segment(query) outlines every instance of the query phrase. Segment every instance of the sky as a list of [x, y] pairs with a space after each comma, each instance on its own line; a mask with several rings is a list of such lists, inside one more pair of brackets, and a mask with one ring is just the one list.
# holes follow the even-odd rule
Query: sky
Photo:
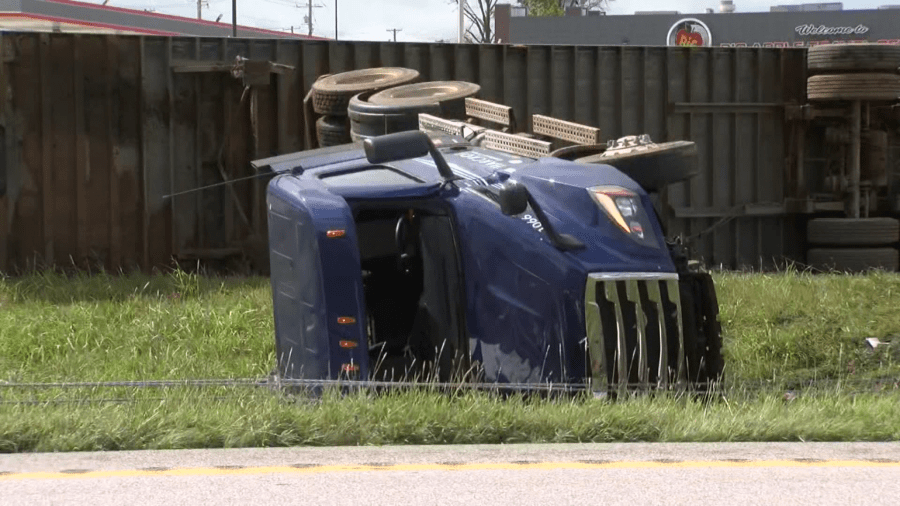
[[[458, 30], [458, 7], [455, 0], [311, 0], [313, 4], [313, 34], [330, 38], [335, 37], [335, 2], [338, 8], [338, 39], [345, 40], [388, 41], [394, 38], [393, 29], [398, 29], [395, 39], [399, 42], [413, 42], [456, 41]], [[303, 18], [308, 14], [308, 0], [237, 0], [238, 24], [290, 32], [292, 26], [297, 33], [309, 33]], [[676, 10], [682, 13], [702, 13], [708, 8], [718, 9], [719, 0], [611, 0], [607, 14], [631, 14], [636, 11]], [[108, 5], [142, 10], [153, 9], [157, 12], [195, 18], [197, 14], [197, 0], [109, 0]], [[232, 0], [204, 0], [202, 11], [203, 19], [214, 21], [222, 14], [221, 22], [230, 24], [232, 19]], [[768, 11], [771, 5], [811, 3], [812, 0], [734, 0], [735, 12], [753, 12]], [[852, 0], [843, 2], [844, 9], [873, 9], [886, 4], [900, 4], [900, 0]], [[85, 3], [101, 4], [103, 0], [86, 0]], [[512, 3], [512, 0], [501, 0], [501, 3]]]

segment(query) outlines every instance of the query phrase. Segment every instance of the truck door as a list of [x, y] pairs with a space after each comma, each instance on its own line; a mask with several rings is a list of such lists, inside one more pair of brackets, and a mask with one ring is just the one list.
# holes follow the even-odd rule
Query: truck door
[[312, 379], [367, 378], [368, 360], [365, 326], [365, 314], [357, 237], [352, 214], [346, 200], [330, 192], [317, 180], [282, 176], [272, 180], [268, 187], [267, 199], [271, 270], [278, 370], [282, 377]]

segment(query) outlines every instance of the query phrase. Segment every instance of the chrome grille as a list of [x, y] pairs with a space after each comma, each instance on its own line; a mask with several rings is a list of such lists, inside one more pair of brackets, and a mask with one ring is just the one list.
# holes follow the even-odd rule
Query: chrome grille
[[586, 329], [591, 389], [596, 392], [616, 390], [622, 392], [630, 388], [666, 388], [671, 385], [683, 383], [685, 378], [684, 361], [684, 340], [680, 298], [677, 273], [595, 273], [589, 275], [585, 292]]

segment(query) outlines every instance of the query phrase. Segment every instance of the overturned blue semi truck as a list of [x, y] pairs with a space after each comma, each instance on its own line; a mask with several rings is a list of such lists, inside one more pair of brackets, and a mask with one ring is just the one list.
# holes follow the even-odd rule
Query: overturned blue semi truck
[[[690, 262], [678, 243], [666, 239], [650, 196], [665, 185], [692, 176], [696, 167], [694, 144], [682, 141], [658, 145], [643, 137], [629, 137], [600, 145], [597, 129], [535, 114], [533, 134], [510, 132], [512, 109], [473, 98], [470, 86], [462, 98], [433, 83], [414, 83], [413, 99], [386, 112], [397, 117], [403, 106], [419, 128], [354, 135], [354, 141], [252, 162], [257, 170], [275, 173], [266, 190], [278, 376], [289, 379], [394, 381], [420, 379], [510, 384], [567, 384], [600, 392], [624, 388], [657, 388], [707, 384], [721, 380], [723, 364], [717, 302], [712, 278]], [[464, 100], [466, 118], [440, 117], [441, 101]], [[545, 136], [563, 139], [570, 145], [555, 150]], [[501, 128], [491, 128], [477, 118], [498, 122]], [[365, 100], [364, 92], [350, 100]]]

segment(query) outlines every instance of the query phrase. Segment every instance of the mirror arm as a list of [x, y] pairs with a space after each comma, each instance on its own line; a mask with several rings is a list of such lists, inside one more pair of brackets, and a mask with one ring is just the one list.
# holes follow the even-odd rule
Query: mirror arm
[[578, 249], [582, 249], [586, 247], [584, 243], [572, 236], [567, 234], [559, 234], [551, 224], [547, 216], [530, 192], [526, 190], [528, 201], [537, 218], [547, 232], [550, 240], [554, 247], [563, 251]]
[[445, 182], [448, 182], [460, 179], [460, 177], [454, 174], [447, 161], [446, 160], [434, 144], [429, 137], [428, 141], [429, 149], [429, 153], [435, 162], [436, 167], [438, 171], [443, 178]]

